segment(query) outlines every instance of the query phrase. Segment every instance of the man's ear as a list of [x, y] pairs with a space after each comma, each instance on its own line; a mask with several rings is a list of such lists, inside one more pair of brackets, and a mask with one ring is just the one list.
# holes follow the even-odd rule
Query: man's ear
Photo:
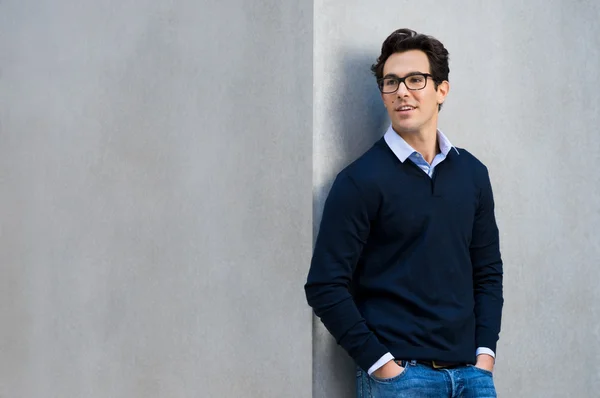
[[440, 104], [444, 103], [446, 97], [449, 92], [450, 88], [449, 82], [448, 81], [444, 81], [438, 85], [437, 90], [437, 100], [438, 104]]

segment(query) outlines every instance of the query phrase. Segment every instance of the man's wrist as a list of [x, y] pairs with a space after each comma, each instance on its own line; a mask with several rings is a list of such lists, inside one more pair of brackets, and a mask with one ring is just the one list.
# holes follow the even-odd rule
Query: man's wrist
[[403, 371], [401, 365], [397, 364], [395, 360], [390, 360], [385, 364], [374, 372], [373, 372], [372, 376], [379, 379], [389, 379], [397, 376]]
[[377, 370], [384, 366], [387, 363], [395, 359], [392, 354], [388, 352], [388, 353], [384, 354], [378, 361], [369, 368], [367, 374], [371, 375]]
[[481, 354], [477, 356], [476, 367], [487, 370], [491, 372], [493, 371], [494, 367], [494, 363], [495, 361], [493, 357], [487, 354]]

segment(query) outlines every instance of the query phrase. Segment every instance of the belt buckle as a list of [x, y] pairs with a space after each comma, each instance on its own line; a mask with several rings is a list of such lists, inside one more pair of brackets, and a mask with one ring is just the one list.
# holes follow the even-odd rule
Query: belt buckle
[[431, 360], [433, 368], [437, 369], [444, 368], [446, 367], [444, 365], [440, 365], [436, 364], [436, 361]]

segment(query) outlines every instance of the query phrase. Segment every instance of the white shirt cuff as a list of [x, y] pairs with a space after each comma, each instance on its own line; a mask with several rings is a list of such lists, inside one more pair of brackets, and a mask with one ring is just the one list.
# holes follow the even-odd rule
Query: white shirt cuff
[[395, 359], [392, 355], [392, 354], [388, 352], [384, 355], [373, 365], [368, 369], [368, 374], [370, 375], [388, 362]]
[[482, 354], [486, 354], [492, 356], [495, 360], [495, 352], [490, 349], [486, 347], [478, 347], [476, 351], [476, 356]]

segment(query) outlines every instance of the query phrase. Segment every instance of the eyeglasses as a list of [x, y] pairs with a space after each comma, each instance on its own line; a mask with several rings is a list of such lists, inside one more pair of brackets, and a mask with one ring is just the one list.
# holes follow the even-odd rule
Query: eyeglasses
[[384, 94], [391, 94], [396, 92], [399, 88], [400, 84], [404, 82], [405, 85], [408, 90], [421, 90], [425, 88], [427, 83], [427, 78], [429, 77], [433, 78], [432, 74], [422, 73], [414, 73], [403, 78], [395, 77], [389, 77], [383, 78], [378, 80], [379, 90]]

